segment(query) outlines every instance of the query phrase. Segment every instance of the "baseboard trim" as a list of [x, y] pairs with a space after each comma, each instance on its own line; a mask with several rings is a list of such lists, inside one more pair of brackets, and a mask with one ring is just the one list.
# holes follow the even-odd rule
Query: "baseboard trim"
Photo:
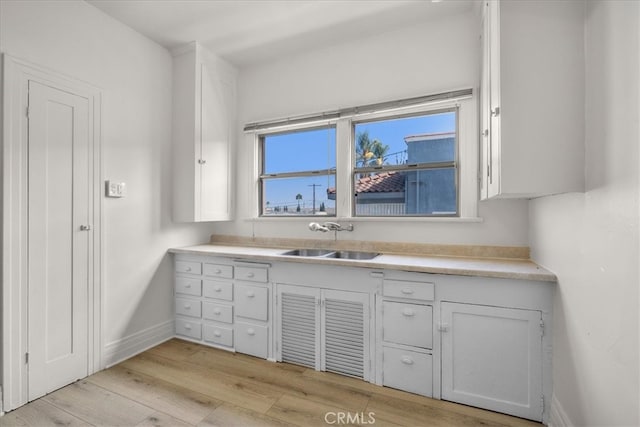
[[548, 425], [550, 427], [574, 427], [570, 420], [568, 416], [560, 403], [555, 394], [552, 395], [550, 413]]
[[174, 320], [169, 320], [110, 343], [105, 346], [104, 355], [105, 367], [108, 368], [164, 342], [174, 337], [175, 333]]

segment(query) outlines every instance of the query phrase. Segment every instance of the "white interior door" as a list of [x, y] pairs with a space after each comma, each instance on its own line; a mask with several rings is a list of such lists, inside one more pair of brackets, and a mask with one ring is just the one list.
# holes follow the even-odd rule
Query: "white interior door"
[[89, 99], [30, 80], [29, 84], [28, 203], [28, 396], [30, 401], [88, 375], [88, 338], [89, 234], [91, 230], [87, 229], [89, 216], [91, 171], [89, 159]]

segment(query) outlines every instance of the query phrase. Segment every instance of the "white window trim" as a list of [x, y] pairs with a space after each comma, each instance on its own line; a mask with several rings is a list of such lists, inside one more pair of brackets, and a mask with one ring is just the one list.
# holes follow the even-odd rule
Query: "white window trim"
[[[259, 193], [260, 137], [264, 135], [305, 129], [323, 124], [336, 125], [336, 215], [333, 220], [401, 222], [479, 222], [483, 220], [478, 217], [478, 201], [479, 189], [478, 172], [479, 168], [478, 151], [478, 114], [477, 97], [470, 96], [460, 99], [435, 102], [423, 105], [371, 113], [361, 114], [321, 122], [301, 123], [260, 131], [246, 133], [246, 144], [252, 144], [254, 159], [252, 191], [247, 192], [251, 199], [247, 202], [252, 210], [249, 221], [276, 221], [297, 220], [308, 221], [309, 217], [282, 216], [260, 216]], [[353, 141], [352, 122], [357, 121], [379, 119], [389, 119], [406, 114], [425, 114], [431, 111], [458, 107], [458, 178], [459, 216], [451, 217], [405, 216], [382, 217], [376, 216], [352, 216], [354, 200], [351, 196], [353, 185]]]

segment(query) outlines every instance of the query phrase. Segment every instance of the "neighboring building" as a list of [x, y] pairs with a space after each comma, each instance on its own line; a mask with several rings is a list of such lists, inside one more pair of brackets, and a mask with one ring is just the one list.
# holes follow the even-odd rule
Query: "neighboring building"
[[[374, 215], [378, 216], [412, 214], [455, 214], [457, 210], [456, 173], [455, 167], [438, 169], [404, 172], [390, 171], [363, 177], [357, 180], [355, 184], [356, 200], [356, 215]], [[455, 133], [440, 133], [413, 135], [404, 138], [407, 148], [407, 164], [449, 162], [455, 159]], [[328, 188], [327, 193], [329, 199], [335, 200], [335, 188]]]

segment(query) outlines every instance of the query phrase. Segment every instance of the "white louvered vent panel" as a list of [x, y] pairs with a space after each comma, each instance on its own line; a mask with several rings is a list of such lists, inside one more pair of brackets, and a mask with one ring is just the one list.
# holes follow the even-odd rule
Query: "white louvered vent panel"
[[325, 299], [325, 370], [333, 372], [363, 378], [364, 374], [364, 324], [363, 320], [364, 308], [362, 303]]
[[282, 347], [281, 354], [283, 361], [310, 367], [315, 369], [316, 351], [316, 301], [314, 297], [287, 293], [281, 293], [282, 315], [282, 331], [281, 343]]

